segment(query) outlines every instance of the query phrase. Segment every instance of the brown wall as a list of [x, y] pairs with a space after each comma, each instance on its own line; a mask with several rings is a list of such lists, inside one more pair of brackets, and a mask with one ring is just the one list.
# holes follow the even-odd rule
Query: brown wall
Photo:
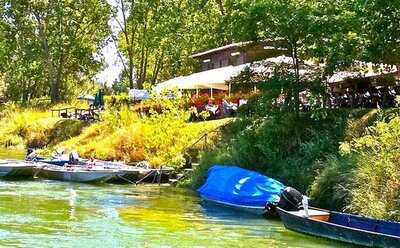
[[[276, 57], [282, 55], [287, 55], [287, 51], [268, 49], [264, 49], [266, 44], [255, 44], [243, 47], [235, 47], [215, 52], [211, 54], [205, 55], [195, 58], [199, 60], [200, 66], [200, 70], [202, 71], [233, 65], [233, 66], [262, 60], [267, 58]], [[233, 56], [230, 54], [240, 52], [240, 55]], [[210, 60], [210, 62], [205, 63], [204, 60]]]

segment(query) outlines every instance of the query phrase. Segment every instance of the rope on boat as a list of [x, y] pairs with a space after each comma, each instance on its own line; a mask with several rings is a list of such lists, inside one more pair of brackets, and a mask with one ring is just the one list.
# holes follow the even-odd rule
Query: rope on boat
[[157, 171], [152, 170], [148, 173], [147, 174], [147, 175], [141, 179], [135, 182], [136, 185], [140, 183], [150, 176], [155, 172]]
[[136, 183], [126, 178], [121, 175], [119, 175], [117, 174], [116, 176], [121, 179], [129, 183], [134, 184]]
[[41, 171], [46, 167], [48, 166], [44, 165], [42, 166], [37, 170], [36, 171], [34, 175], [33, 176], [34, 179], [40, 178], [38, 176]]

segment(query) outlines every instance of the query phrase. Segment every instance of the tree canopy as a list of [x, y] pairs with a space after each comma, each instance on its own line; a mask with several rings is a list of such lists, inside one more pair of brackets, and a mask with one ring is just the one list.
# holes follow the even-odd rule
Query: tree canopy
[[[115, 0], [115, 5], [108, 4], [106, 0], [73, 1], [67, 0], [50, 1], [46, 0], [0, 0], [0, 92], [9, 100], [26, 102], [33, 98], [50, 97], [55, 102], [68, 98], [78, 88], [85, 83], [92, 82], [95, 75], [103, 68], [104, 64], [99, 52], [108, 41], [114, 42], [118, 48], [119, 57], [123, 64], [123, 70], [119, 82], [131, 88], [135, 87], [142, 88], [170, 78], [194, 72], [199, 64], [189, 56], [196, 52], [238, 41], [273, 39], [279, 38], [285, 40], [293, 60], [294, 77], [299, 78], [299, 61], [308, 59], [325, 64], [323, 76], [327, 76], [338, 70], [342, 70], [358, 60], [389, 64], [399, 64], [400, 52], [399, 44], [400, 36], [400, 1], [366, 0], [227, 0]], [[108, 24], [112, 17], [118, 24], [118, 30], [112, 32]]]
[[1, 31], [2, 41], [0, 58], [2, 66], [0, 71], [6, 84], [6, 94], [10, 99], [26, 101], [32, 98], [50, 96], [52, 101], [56, 102], [65, 99], [74, 87], [90, 80], [93, 75], [99, 70], [102, 64], [99, 60], [95, 58], [95, 53], [99, 50], [110, 31], [107, 24], [110, 12], [110, 7], [104, 0], [75, 1], [63, 0], [53, 1], [39, 0], [35, 1], [23, 0], [14, 1], [0, 0], [2, 26]]

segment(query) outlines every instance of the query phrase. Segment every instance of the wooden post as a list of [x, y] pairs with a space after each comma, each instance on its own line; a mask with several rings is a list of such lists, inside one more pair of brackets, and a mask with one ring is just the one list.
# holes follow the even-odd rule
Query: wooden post
[[204, 139], [205, 137], [205, 149], [208, 150], [208, 134], [205, 134]]
[[230, 98], [231, 94], [231, 84], [229, 81], [228, 90], [228, 95]]
[[213, 99], [213, 88], [211, 88], [211, 99]]

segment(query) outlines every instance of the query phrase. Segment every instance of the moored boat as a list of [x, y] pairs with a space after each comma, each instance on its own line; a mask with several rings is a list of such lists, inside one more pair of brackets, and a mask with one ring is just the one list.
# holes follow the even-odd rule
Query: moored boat
[[255, 214], [264, 215], [268, 215], [272, 213], [274, 209], [272, 206], [276, 205], [279, 201], [281, 192], [284, 188], [284, 185], [277, 181], [253, 171], [246, 170], [235, 166], [227, 166], [215, 165], [209, 169], [207, 179], [203, 186], [198, 189], [198, 191], [202, 199], [208, 202], [244, 211]]
[[35, 163], [23, 161], [15, 160], [0, 160], [0, 177], [4, 178], [8, 178], [12, 179], [17, 178], [21, 179], [26, 178], [32, 178], [34, 174], [35, 164]]
[[133, 183], [141, 179], [146, 176], [155, 170], [148, 168], [150, 167], [146, 161], [139, 162], [137, 165], [133, 166], [127, 165], [122, 162], [108, 161], [93, 159], [86, 159], [80, 158], [76, 152], [72, 152], [68, 154], [64, 153], [64, 149], [59, 149], [55, 151], [53, 155], [47, 158], [38, 156], [31, 148], [26, 158], [27, 161], [31, 161], [43, 163], [51, 165], [49, 168], [53, 168], [52, 166], [78, 167], [85, 168], [89, 168], [99, 170], [114, 170], [119, 172], [111, 179], [107, 182], [118, 183]]
[[370, 247], [383, 247], [388, 248], [400, 247], [400, 223], [374, 219], [360, 216], [313, 208], [309, 208], [307, 216], [304, 210], [288, 211], [278, 207], [277, 210], [280, 217], [286, 228], [294, 231], [344, 242]]
[[37, 167], [36, 172], [37, 176], [48, 179], [65, 181], [90, 183], [99, 182], [104, 182], [114, 177], [118, 174], [118, 171], [113, 170], [109, 169], [102, 169], [88, 168], [77, 166], [64, 166], [44, 165], [46, 166]]

